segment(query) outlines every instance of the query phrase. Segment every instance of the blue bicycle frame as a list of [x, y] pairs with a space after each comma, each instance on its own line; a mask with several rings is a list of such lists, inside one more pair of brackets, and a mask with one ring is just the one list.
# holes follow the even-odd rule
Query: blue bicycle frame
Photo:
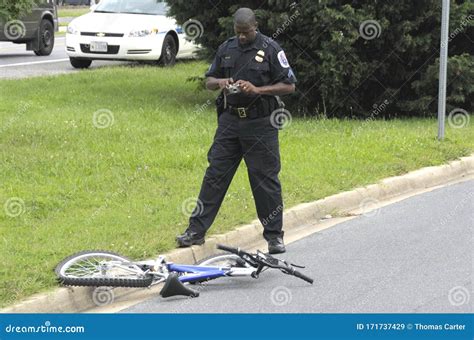
[[221, 277], [228, 276], [252, 276], [256, 269], [252, 267], [225, 267], [198, 265], [184, 265], [171, 263], [167, 263], [166, 266], [169, 272], [181, 273], [185, 273], [184, 275], [180, 275], [178, 279], [181, 283], [201, 281], [209, 280], [214, 279]]
[[230, 269], [225, 270], [225, 268], [214, 267], [208, 266], [186, 265], [181, 265], [172, 263], [167, 265], [168, 271], [172, 272], [183, 273], [188, 273], [179, 277], [179, 279], [182, 283], [189, 282], [204, 280], [213, 279], [220, 277], [226, 276]]

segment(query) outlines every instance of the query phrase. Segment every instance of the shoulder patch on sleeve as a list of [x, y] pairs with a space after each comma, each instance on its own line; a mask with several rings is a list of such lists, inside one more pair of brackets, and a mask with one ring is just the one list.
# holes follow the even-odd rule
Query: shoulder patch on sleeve
[[289, 68], [290, 66], [285, 54], [283, 50], [282, 49], [277, 55], [280, 65], [284, 68]]
[[288, 72], [288, 78], [292, 79], [295, 78], [295, 75], [292, 69], [290, 68]]

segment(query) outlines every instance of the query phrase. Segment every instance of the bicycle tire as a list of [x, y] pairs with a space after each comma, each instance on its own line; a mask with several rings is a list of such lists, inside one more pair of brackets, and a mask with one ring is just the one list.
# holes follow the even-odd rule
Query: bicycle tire
[[225, 252], [217, 254], [213, 255], [212, 255], [201, 260], [196, 262], [196, 265], [213, 266], [218, 266], [219, 261], [223, 262], [227, 259], [231, 261], [232, 262], [233, 260], [235, 264], [230, 263], [230, 266], [233, 266], [241, 268], [250, 267], [250, 265], [246, 263], [243, 259], [238, 256], [234, 254], [230, 254], [226, 252]]
[[[223, 257], [227, 257], [231, 258], [235, 260], [235, 265], [233, 266], [237, 267], [244, 268], [249, 266], [245, 261], [236, 255], [227, 253], [228, 252], [225, 252], [221, 253], [209, 256], [196, 262], [195, 265], [212, 266], [219, 266], [218, 262], [217, 264], [212, 262], [217, 262], [217, 260], [221, 260]], [[200, 283], [210, 281], [215, 279], [202, 279], [200, 280], [192, 281], [188, 282], [193, 285]]]
[[142, 276], [137, 275], [135, 278], [111, 277], [106, 277], [106, 275], [99, 276], [85, 275], [79, 276], [69, 275], [65, 272], [75, 264], [79, 263], [79, 261], [90, 258], [96, 258], [100, 257], [107, 258], [111, 260], [127, 262], [133, 264], [134, 262], [130, 259], [117, 253], [100, 250], [89, 250], [87, 251], [82, 251], [71, 255], [62, 260], [55, 268], [55, 273], [60, 283], [67, 286], [86, 286], [97, 287], [101, 286], [118, 287], [130, 287], [134, 288], [150, 286], [153, 280], [153, 276], [146, 274]]

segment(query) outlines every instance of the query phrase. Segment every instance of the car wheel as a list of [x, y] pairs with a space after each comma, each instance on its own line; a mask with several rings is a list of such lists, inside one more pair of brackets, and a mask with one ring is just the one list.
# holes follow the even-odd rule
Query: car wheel
[[177, 45], [175, 40], [171, 35], [167, 35], [164, 40], [162, 48], [161, 56], [159, 62], [160, 65], [167, 66], [173, 66], [176, 62], [177, 49]]
[[50, 55], [54, 47], [54, 43], [55, 39], [54, 34], [54, 26], [49, 20], [43, 19], [41, 22], [39, 30], [39, 49], [34, 51], [35, 54], [39, 56], [46, 56]]
[[83, 59], [70, 57], [70, 62], [73, 67], [79, 69], [83, 69], [87, 68], [91, 65], [92, 61], [93, 60], [87, 59]]

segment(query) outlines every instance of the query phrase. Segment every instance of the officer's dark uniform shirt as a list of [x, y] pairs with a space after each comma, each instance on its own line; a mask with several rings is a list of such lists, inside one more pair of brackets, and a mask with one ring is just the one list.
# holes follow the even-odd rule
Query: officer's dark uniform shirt
[[[284, 52], [277, 42], [259, 32], [257, 32], [255, 41], [247, 46], [241, 46], [237, 37], [233, 37], [224, 42], [219, 48], [213, 62], [205, 76], [219, 78], [233, 78], [234, 82], [241, 80], [249, 81], [257, 87], [275, 84], [281, 82], [289, 84], [296, 83], [296, 78], [287, 60]], [[240, 93], [227, 96], [227, 102], [233, 106], [249, 106], [253, 104], [258, 96]], [[273, 97], [271, 96], [261, 96], [264, 97]]]

